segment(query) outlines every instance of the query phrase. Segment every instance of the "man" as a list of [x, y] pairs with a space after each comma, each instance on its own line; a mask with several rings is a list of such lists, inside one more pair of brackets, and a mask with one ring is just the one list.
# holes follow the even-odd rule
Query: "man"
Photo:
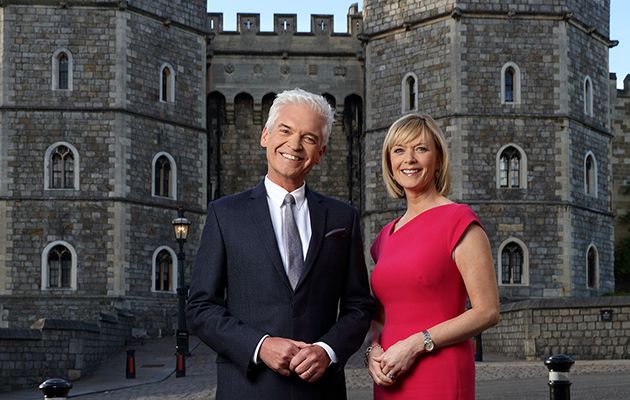
[[347, 204], [311, 191], [305, 185], [305, 176], [323, 158], [334, 119], [334, 112], [322, 96], [297, 89], [279, 93], [272, 106], [259, 143], [266, 151], [268, 170], [265, 180], [251, 190], [211, 202], [192, 275], [187, 314], [190, 330], [217, 352], [217, 399], [346, 399], [343, 365], [360, 346], [369, 327], [374, 307], [369, 288], [363, 253], [358, 211]]

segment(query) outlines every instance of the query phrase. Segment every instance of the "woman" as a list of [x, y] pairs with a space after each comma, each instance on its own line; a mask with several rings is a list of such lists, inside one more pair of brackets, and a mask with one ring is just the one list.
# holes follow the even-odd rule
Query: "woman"
[[[499, 314], [498, 292], [489, 241], [476, 215], [467, 205], [454, 203], [446, 197], [450, 184], [447, 149], [442, 132], [433, 119], [427, 115], [408, 114], [397, 120], [389, 130], [383, 144], [382, 161], [385, 182], [390, 196], [406, 199], [406, 213], [383, 227], [372, 246], [372, 256], [376, 264], [371, 277], [372, 288], [381, 306], [373, 325], [372, 343], [365, 355], [374, 383], [375, 400], [394, 399], [474, 399], [474, 363], [470, 338], [498, 322]], [[466, 298], [470, 300], [470, 308], [466, 309]]]

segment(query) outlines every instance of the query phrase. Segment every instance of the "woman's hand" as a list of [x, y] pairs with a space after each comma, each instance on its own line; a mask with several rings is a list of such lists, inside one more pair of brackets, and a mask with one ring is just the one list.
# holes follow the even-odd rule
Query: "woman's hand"
[[389, 386], [393, 384], [394, 380], [390, 378], [382, 371], [381, 366], [381, 361], [383, 353], [383, 348], [379, 345], [373, 345], [372, 349], [369, 353], [367, 357], [367, 364], [369, 373], [373, 380], [377, 385], [384, 386]]
[[418, 337], [418, 334], [414, 334], [403, 340], [399, 341], [390, 347], [383, 353], [378, 357], [373, 357], [374, 361], [379, 361], [379, 370], [390, 380], [394, 381], [408, 371], [414, 364], [418, 354], [422, 351], [422, 346], [423, 341]]

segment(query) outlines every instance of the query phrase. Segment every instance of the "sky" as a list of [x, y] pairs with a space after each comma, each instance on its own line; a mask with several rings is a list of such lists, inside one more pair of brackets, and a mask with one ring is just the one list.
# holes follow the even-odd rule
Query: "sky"
[[[259, 13], [261, 17], [261, 31], [273, 31], [273, 13], [283, 13], [298, 14], [298, 23], [297, 30], [301, 32], [310, 32], [310, 14], [334, 14], [334, 32], [347, 33], [347, 23], [346, 18], [348, 9], [352, 3], [358, 3], [360, 11], [362, 7], [362, 1], [358, 0], [352, 1], [335, 0], [299, 1], [275, 0], [231, 0], [227, 1], [215, 0], [208, 0], [208, 12], [223, 12], [224, 31], [236, 31], [236, 13]], [[609, 71], [617, 74], [617, 87], [622, 89], [624, 77], [630, 73], [630, 22], [630, 0], [611, 0], [610, 40], [619, 40], [619, 45], [611, 49], [609, 53]]]

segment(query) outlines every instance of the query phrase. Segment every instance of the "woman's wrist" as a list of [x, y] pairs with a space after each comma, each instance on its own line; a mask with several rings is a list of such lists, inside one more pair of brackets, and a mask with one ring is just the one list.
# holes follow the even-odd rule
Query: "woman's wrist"
[[379, 343], [373, 343], [369, 346], [368, 346], [365, 352], [365, 356], [364, 361], [365, 366], [367, 366], [369, 361], [371, 352], [376, 349], [381, 349], [382, 351], [382, 348]]

